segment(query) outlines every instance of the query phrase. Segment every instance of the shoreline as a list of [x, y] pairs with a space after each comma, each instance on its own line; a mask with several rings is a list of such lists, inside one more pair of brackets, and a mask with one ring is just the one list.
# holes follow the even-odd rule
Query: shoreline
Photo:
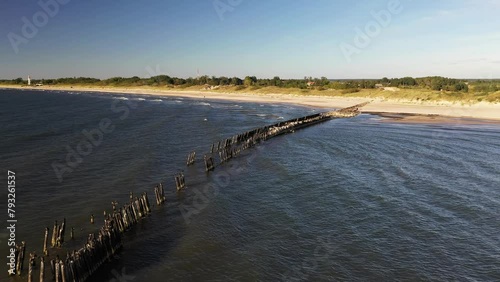
[[406, 100], [391, 100], [380, 98], [347, 97], [329, 96], [313, 96], [286, 94], [265, 94], [237, 92], [239, 93], [204, 91], [176, 90], [168, 90], [149, 88], [92, 87], [70, 86], [50, 86], [34, 87], [11, 85], [0, 85], [0, 89], [47, 90], [93, 92], [116, 94], [147, 95], [169, 97], [179, 97], [199, 99], [224, 100], [279, 104], [290, 104], [322, 108], [343, 108], [370, 101], [368, 105], [361, 109], [362, 113], [378, 115], [384, 118], [399, 122], [416, 123], [449, 123], [452, 119], [454, 124], [463, 119], [464, 124], [500, 124], [500, 104], [496, 104], [485, 102], [464, 105], [445, 101], [435, 102], [418, 102]]

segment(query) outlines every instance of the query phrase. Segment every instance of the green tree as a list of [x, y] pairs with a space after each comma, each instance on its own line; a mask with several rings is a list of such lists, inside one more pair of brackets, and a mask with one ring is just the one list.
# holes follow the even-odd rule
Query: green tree
[[254, 79], [253, 81], [252, 77], [248, 76], [246, 76], [243, 82], [243, 85], [247, 86], [251, 86], [254, 85]]
[[458, 92], [468, 92], [469, 89], [467, 84], [463, 82], [459, 82], [454, 85], [454, 90]]
[[280, 87], [282, 86], [282, 82], [279, 76], [276, 76], [272, 79], [271, 84], [274, 86]]
[[233, 77], [231, 80], [231, 84], [234, 85], [242, 85], [243, 83], [243, 82], [240, 78], [236, 77]]
[[230, 83], [230, 79], [226, 77], [223, 76], [219, 78], [219, 85], [229, 85]]

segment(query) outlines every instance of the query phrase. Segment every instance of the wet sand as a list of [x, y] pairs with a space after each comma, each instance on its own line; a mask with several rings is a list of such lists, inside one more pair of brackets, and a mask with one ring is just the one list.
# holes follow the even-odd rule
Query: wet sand
[[382, 117], [383, 122], [414, 124], [450, 124], [473, 125], [487, 125], [489, 124], [500, 125], [500, 120], [475, 118], [459, 117], [444, 116], [436, 115], [422, 115], [418, 114], [398, 113], [377, 113], [369, 113]]

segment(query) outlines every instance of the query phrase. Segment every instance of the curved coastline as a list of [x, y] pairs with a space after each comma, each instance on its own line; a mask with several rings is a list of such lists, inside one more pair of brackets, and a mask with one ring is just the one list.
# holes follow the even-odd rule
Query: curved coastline
[[483, 124], [500, 124], [500, 104], [484, 102], [471, 104], [447, 102], [449, 101], [418, 102], [399, 99], [390, 100], [381, 98], [375, 98], [327, 96], [320, 96], [284, 94], [270, 94], [248, 93], [178, 90], [168, 90], [149, 88], [100, 87], [62, 86], [53, 86], [33, 87], [6, 85], [0, 85], [0, 89], [46, 90], [65, 91], [93, 92], [115, 94], [149, 95], [163, 97], [181, 97], [197, 99], [223, 100], [278, 104], [291, 104], [322, 108], [342, 108], [365, 102], [371, 103], [362, 109], [363, 113], [378, 115], [392, 121], [414, 123], [446, 123]]

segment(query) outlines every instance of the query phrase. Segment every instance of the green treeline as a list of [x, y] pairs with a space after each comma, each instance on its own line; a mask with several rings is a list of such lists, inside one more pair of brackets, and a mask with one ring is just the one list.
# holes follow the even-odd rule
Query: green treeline
[[[165, 86], [181, 87], [200, 86], [238, 86], [242, 89], [249, 87], [259, 88], [260, 87], [271, 87], [328, 90], [328, 89], [343, 90], [347, 93], [359, 91], [362, 89], [371, 89], [385, 87], [412, 88], [417, 89], [428, 89], [438, 91], [465, 92], [469, 92], [469, 85], [473, 85], [475, 92], [490, 93], [495, 92], [500, 90], [500, 81], [488, 80], [477, 80], [469, 81], [436, 76], [419, 78], [408, 77], [398, 78], [383, 78], [379, 80], [330, 80], [325, 77], [319, 78], [305, 77], [302, 79], [282, 79], [278, 76], [271, 79], [259, 79], [254, 76], [248, 76], [243, 79], [236, 77], [215, 77], [203, 76], [196, 78], [182, 78], [172, 77], [165, 75], [160, 75], [149, 78], [140, 78], [136, 76], [128, 78], [120, 77], [115, 77], [102, 80], [94, 78], [78, 77], [68, 78], [50, 79], [32, 80], [32, 84], [55, 85], [109, 86], [126, 87], [154, 86], [158, 87]], [[0, 84], [12, 84], [25, 85], [27, 81], [20, 78], [10, 80], [0, 80]]]

